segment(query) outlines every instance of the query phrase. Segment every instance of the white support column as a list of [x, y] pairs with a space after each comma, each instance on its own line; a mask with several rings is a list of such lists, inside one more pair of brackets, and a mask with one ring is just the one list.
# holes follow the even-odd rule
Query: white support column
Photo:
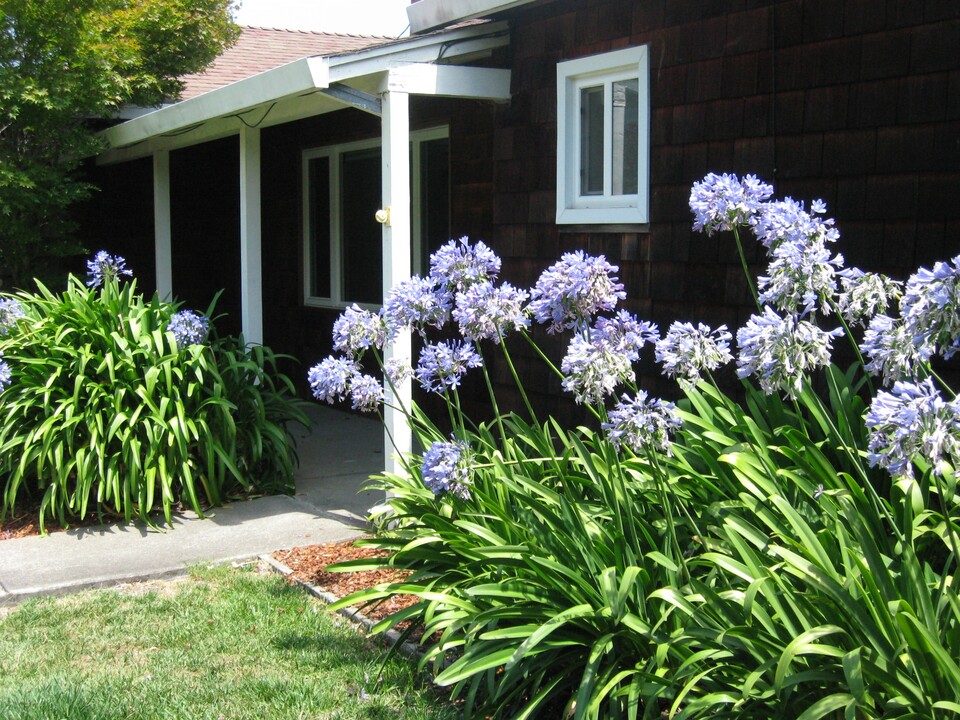
[[[409, 96], [406, 92], [386, 91], [382, 97], [382, 202], [387, 212], [383, 228], [383, 283], [384, 301], [392, 286], [411, 277], [411, 203], [409, 147]], [[403, 414], [387, 406], [385, 413], [385, 471], [404, 475], [403, 465], [398, 461], [398, 453], [409, 453], [412, 448], [412, 434]], [[395, 357], [411, 361], [412, 348], [410, 331], [398, 333], [392, 346], [384, 351], [385, 362]], [[410, 409], [412, 399], [412, 385], [409, 379], [396, 388], [397, 397], [393, 396], [389, 383], [385, 383], [386, 404]]]
[[170, 183], [170, 158], [168, 150], [157, 150], [153, 156], [154, 226], [156, 290], [159, 297], [168, 300], [173, 298], [172, 270], [172, 245]]
[[241, 325], [246, 343], [263, 344], [262, 297], [261, 254], [260, 129], [243, 126], [240, 132], [240, 249], [241, 275]]

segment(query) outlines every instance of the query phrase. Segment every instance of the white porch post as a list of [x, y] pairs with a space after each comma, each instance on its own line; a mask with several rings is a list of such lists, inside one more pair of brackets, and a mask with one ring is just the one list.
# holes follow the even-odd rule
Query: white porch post
[[241, 274], [241, 325], [246, 343], [263, 344], [261, 254], [260, 129], [243, 126], [240, 131], [240, 252]]
[[[409, 135], [409, 94], [389, 90], [382, 95], [382, 202], [389, 215], [383, 225], [383, 283], [384, 301], [392, 287], [397, 283], [410, 278], [411, 237]], [[402, 413], [388, 406], [404, 407], [409, 410], [412, 398], [412, 382], [408, 379], [396, 388], [397, 397], [393, 396], [389, 383], [385, 383], [386, 400], [384, 450], [386, 472], [405, 474], [397, 454], [410, 452], [412, 448], [412, 433]], [[392, 347], [385, 350], [385, 362], [395, 357], [410, 361], [412, 351], [410, 331], [398, 333]]]
[[170, 161], [169, 150], [157, 150], [153, 156], [154, 225], [155, 259], [155, 274], [157, 294], [162, 299], [171, 299], [173, 294], [172, 275], [172, 246], [170, 184]]

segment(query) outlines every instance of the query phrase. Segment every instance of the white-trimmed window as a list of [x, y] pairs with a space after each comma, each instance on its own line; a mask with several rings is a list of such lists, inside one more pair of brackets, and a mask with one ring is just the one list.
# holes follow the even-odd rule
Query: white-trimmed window
[[649, 78], [647, 46], [640, 46], [558, 63], [557, 74], [557, 162], [557, 224], [632, 224], [648, 222], [649, 186]]
[[[382, 227], [375, 219], [376, 211], [382, 207], [381, 146], [379, 139], [309, 149], [303, 152], [304, 302], [308, 305], [339, 308], [354, 302], [375, 308], [382, 300]], [[447, 127], [411, 132], [412, 272], [422, 272], [430, 252], [449, 239], [449, 144]]]

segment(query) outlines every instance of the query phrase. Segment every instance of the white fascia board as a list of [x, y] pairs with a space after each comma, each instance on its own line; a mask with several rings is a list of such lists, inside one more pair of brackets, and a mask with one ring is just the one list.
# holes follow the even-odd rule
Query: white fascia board
[[388, 71], [383, 91], [394, 91], [403, 92], [413, 95], [427, 95], [503, 101], [510, 101], [510, 69], [481, 68], [465, 66], [437, 65], [418, 63], [392, 68]]
[[239, 113], [265, 103], [328, 87], [328, 74], [327, 58], [314, 57], [301, 59], [161, 109], [134, 119], [104, 131], [103, 135], [111, 147], [117, 148], [141, 142], [150, 138], [180, 131], [211, 119]]
[[414, 34], [438, 28], [467, 20], [486, 16], [528, 4], [534, 0], [420, 0], [409, 5], [406, 9], [410, 26], [410, 32]]

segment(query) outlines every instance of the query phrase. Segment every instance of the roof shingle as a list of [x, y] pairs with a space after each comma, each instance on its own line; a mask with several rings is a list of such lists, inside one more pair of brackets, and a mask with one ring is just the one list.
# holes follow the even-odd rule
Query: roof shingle
[[326, 56], [352, 51], [396, 40], [395, 38], [380, 36], [367, 36], [253, 27], [241, 27], [242, 33], [239, 39], [202, 72], [183, 76], [184, 88], [179, 100], [188, 99], [251, 76], [305, 57]]

